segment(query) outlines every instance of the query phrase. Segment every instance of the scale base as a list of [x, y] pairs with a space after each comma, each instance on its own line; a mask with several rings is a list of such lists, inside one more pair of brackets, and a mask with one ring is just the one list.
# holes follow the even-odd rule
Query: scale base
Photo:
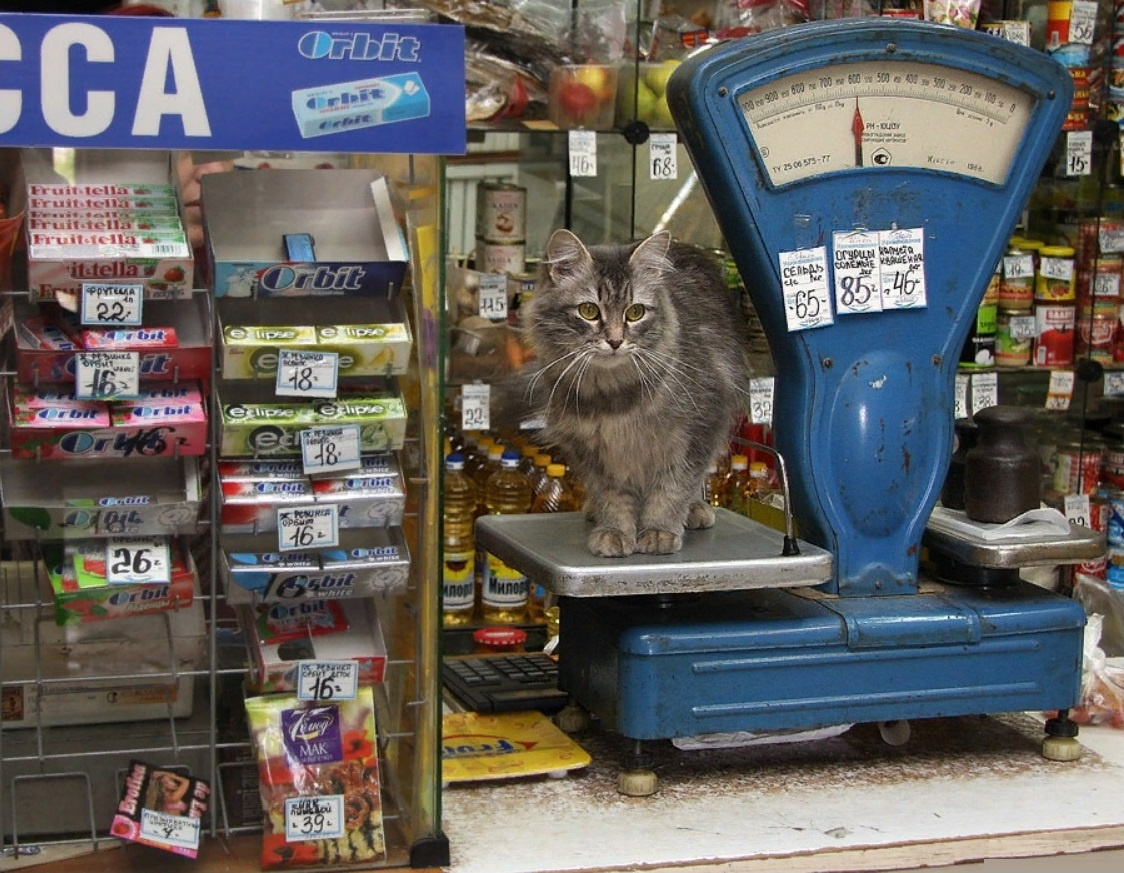
[[958, 588], [929, 582], [920, 594], [872, 598], [838, 598], [810, 589], [763, 590], [646, 598], [561, 598], [560, 686], [613, 730], [633, 740], [669, 739], [721, 732], [811, 729], [833, 725], [1032, 710], [1064, 710], [1079, 703], [1084, 615], [1081, 604], [1022, 581], [1003, 587]]

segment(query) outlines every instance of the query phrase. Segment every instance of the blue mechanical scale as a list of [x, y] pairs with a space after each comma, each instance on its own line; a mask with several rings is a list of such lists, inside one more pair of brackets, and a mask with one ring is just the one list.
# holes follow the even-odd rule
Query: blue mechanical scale
[[[580, 516], [484, 517], [477, 524], [478, 542], [561, 597], [560, 685], [609, 727], [638, 742], [626, 767], [643, 771], [641, 741], [735, 731], [796, 731], [876, 721], [889, 742], [901, 739], [908, 719], [1025, 710], [1061, 710], [1048, 724], [1044, 755], [1062, 759], [1077, 756], [1076, 729], [1064, 713], [1079, 701], [1084, 617], [1081, 604], [1019, 579], [1020, 567], [1081, 561], [1100, 553], [1104, 540], [1082, 528], [1034, 543], [993, 545], [929, 527], [952, 451], [955, 376], [960, 353], [989, 279], [1053, 145], [1072, 99], [1072, 76], [1048, 56], [989, 35], [920, 22], [861, 19], [789, 27], [711, 48], [680, 65], [667, 87], [672, 113], [766, 332], [775, 363], [774, 433], [791, 485], [788, 500], [802, 539], [762, 532], [763, 526], [722, 511], [714, 531], [689, 532], [680, 555], [598, 559], [584, 552], [584, 521]], [[960, 565], [988, 567], [983, 579], [931, 579], [919, 569], [923, 545]], [[625, 786], [620, 790], [641, 795], [655, 789], [654, 777]]]

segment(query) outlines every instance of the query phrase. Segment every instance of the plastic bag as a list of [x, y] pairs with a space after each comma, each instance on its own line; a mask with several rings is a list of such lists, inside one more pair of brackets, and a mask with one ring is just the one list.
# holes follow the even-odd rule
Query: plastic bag
[[1124, 658], [1107, 658], [1099, 643], [1102, 634], [1103, 616], [1098, 614], [1089, 615], [1084, 638], [1084, 656], [1082, 678], [1082, 703], [1069, 713], [1071, 719], [1079, 724], [1103, 724], [1119, 729], [1124, 728]]

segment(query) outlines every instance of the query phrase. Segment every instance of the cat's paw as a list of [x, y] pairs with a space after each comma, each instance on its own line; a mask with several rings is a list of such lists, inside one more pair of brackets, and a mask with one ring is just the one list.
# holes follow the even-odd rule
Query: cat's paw
[[666, 530], [651, 528], [641, 532], [637, 538], [635, 552], [647, 554], [671, 554], [682, 550], [683, 538], [681, 534]]
[[708, 504], [701, 502], [694, 502], [689, 505], [686, 523], [686, 528], [697, 530], [711, 528], [714, 524], [716, 519], [713, 507]]
[[590, 534], [588, 540], [588, 547], [591, 553], [599, 557], [624, 557], [632, 554], [636, 549], [636, 540], [617, 529], [595, 529]]

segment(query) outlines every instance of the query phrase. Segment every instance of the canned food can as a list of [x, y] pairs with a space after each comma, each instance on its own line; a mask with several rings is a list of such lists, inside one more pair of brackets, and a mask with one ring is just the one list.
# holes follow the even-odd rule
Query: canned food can
[[997, 308], [993, 305], [981, 305], [977, 310], [977, 315], [974, 329], [967, 338], [961, 352], [960, 365], [968, 367], [990, 367], [995, 365], [996, 335], [996, 314]]
[[1002, 260], [1001, 266], [1002, 272], [998, 293], [998, 305], [1003, 308], [1014, 310], [1029, 310], [1033, 307], [1035, 266], [1033, 253], [1020, 245], [1010, 247]]
[[1041, 302], [1065, 302], [1075, 300], [1074, 248], [1066, 246], [1044, 246], [1040, 251], [1040, 258], [1035, 287], [1035, 300]]
[[1076, 342], [1076, 354], [1103, 363], [1112, 362], [1119, 323], [1115, 306], [1111, 304], [1107, 307], [1097, 306], [1083, 307], [1077, 319]]
[[1106, 580], [1111, 588], [1115, 590], [1124, 590], [1124, 549], [1114, 547], [1110, 547], [1107, 552]]
[[1062, 495], [1095, 495], [1100, 484], [1100, 472], [1103, 444], [1093, 440], [1086, 441], [1065, 443], [1058, 446], [1055, 461], [1053, 481], [1053, 490]]
[[996, 265], [996, 267], [985, 290], [982, 301], [982, 305], [986, 305], [999, 306], [1000, 287], [1002, 282], [1002, 263]]
[[475, 263], [477, 272], [513, 274], [520, 274], [526, 272], [525, 244], [521, 242], [503, 243], [494, 243], [481, 239], [477, 239]]
[[523, 242], [526, 236], [526, 188], [509, 183], [482, 181], [477, 184], [476, 237], [489, 242]]
[[1108, 509], [1104, 524], [1104, 532], [1106, 536], [1106, 543], [1109, 548], [1124, 549], [1124, 492], [1116, 488], [1110, 488], [1107, 493], [1107, 498]]
[[1120, 255], [1103, 255], [1097, 260], [1092, 276], [1092, 296], [1096, 298], [1110, 297], [1118, 299], [1121, 295], [1121, 283], [1123, 261]]
[[1037, 366], [1050, 367], [1063, 367], [1072, 366], [1074, 362], [1074, 337], [1076, 314], [1076, 306], [1072, 304], [1057, 304], [1039, 304], [1033, 307], [1036, 321], [1033, 364]]
[[[995, 364], [1001, 367], [1021, 367], [1030, 365], [1034, 318], [1023, 310], [999, 309], [997, 314], [995, 340]], [[1023, 331], [1021, 322], [1030, 321], [1030, 330]]]

